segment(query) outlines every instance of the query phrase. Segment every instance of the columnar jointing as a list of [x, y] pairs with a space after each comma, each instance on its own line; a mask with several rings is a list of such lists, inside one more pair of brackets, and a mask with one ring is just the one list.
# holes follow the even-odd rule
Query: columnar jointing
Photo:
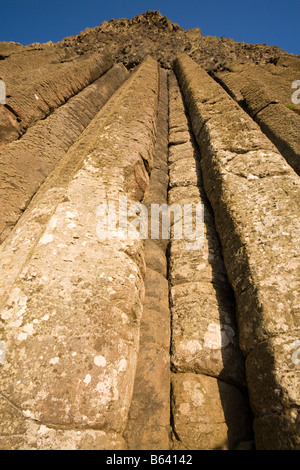
[[246, 373], [252, 408], [255, 415], [254, 427], [256, 444], [259, 449], [300, 449], [299, 384], [299, 364], [297, 348], [299, 344], [300, 266], [300, 223], [299, 219], [300, 185], [299, 178], [252, 120], [207, 73], [186, 56], [182, 56], [176, 61], [175, 68], [190, 114], [195, 135], [201, 151], [201, 162], [205, 189], [214, 211], [217, 229], [221, 240], [226, 269], [236, 296], [240, 345], [246, 359]]
[[[92, 135], [88, 127], [80, 136], [69, 150], [61, 156], [54, 169], [34, 196], [31, 194], [33, 199], [18, 222], [14, 230], [8, 223], [4, 232], [11, 233], [6, 239], [1, 246], [0, 281], [0, 302], [4, 301], [6, 297], [10, 292], [15, 280], [31, 252], [33, 243], [41, 237], [45, 229], [44, 224], [51, 216], [56, 206], [63, 197], [71, 180], [83, 163], [86, 156], [86, 152], [90, 147], [97, 132]], [[100, 130], [107, 118], [116, 108], [127, 84], [125, 84], [116, 91], [97, 116], [97, 123]], [[23, 205], [22, 196], [22, 186], [15, 188], [17, 197], [12, 199], [11, 204], [16, 214], [20, 216], [20, 209], [17, 204], [20, 200]], [[53, 131], [55, 131], [57, 123], [53, 113]], [[8, 148], [14, 148], [15, 142], [8, 146]], [[4, 200], [2, 203], [4, 208], [8, 201]], [[20, 146], [25, 139], [25, 135], [20, 141]], [[29, 183], [28, 187], [33, 193], [32, 187]], [[89, 94], [88, 88], [83, 91]], [[54, 139], [54, 135], [51, 131], [50, 135]], [[43, 152], [45, 159], [48, 154]], [[38, 141], [43, 138], [39, 136]], [[103, 97], [108, 97], [105, 93]]]
[[[9, 290], [4, 284], [1, 294], [1, 344], [5, 346], [6, 362], [1, 366], [0, 425], [0, 448], [19, 449], [94, 449], [119, 449], [125, 446], [123, 437], [132, 396], [139, 341], [139, 333], [144, 297], [144, 279], [145, 270], [143, 240], [100, 240], [97, 229], [100, 204], [113, 203], [119, 204], [119, 196], [126, 196], [130, 202], [141, 201], [148, 182], [147, 169], [153, 167], [153, 150], [155, 139], [158, 98], [158, 64], [148, 57], [132, 77], [124, 84], [112, 103], [108, 103], [94, 119], [83, 134], [62, 160], [55, 173], [43, 186], [26, 211], [23, 225], [19, 223], [5, 244], [6, 254], [9, 249], [15, 254], [13, 261], [20, 268], [16, 275], [8, 275]], [[20, 249], [22, 245], [31, 245], [25, 260]]]
[[[247, 449], [252, 447], [252, 417], [249, 411], [246, 382], [253, 412], [256, 447], [260, 449], [300, 449], [299, 384], [300, 226], [299, 218], [300, 182], [296, 174], [249, 116], [230, 98], [224, 90], [186, 55], [175, 61], [175, 75], [159, 69], [157, 62], [148, 56], [126, 82], [124, 66], [116, 65], [99, 79], [95, 80], [112, 66], [110, 58], [94, 56], [71, 64], [57, 64], [45, 82], [40, 72], [24, 90], [17, 80], [11, 88], [24, 94], [11, 97], [9, 108], [0, 108], [1, 114], [14, 112], [21, 122], [0, 144], [15, 139], [30, 126], [25, 135], [2, 149], [0, 167], [1, 220], [0, 225], [0, 449]], [[147, 241], [124, 232], [120, 203], [127, 208], [144, 204], [152, 216], [151, 204], [180, 208], [183, 219], [175, 211], [171, 226], [171, 239], [153, 239], [151, 216]], [[197, 228], [195, 214], [186, 218], [183, 204], [204, 204], [204, 242], [198, 245], [186, 239], [186, 224]], [[274, 103], [258, 109], [257, 102], [267, 98], [260, 90], [258, 99], [252, 87], [239, 90], [254, 118], [269, 114]], [[183, 237], [178, 237], [178, 227], [183, 221]], [[8, 78], [11, 72], [10, 62], [6, 62]], [[294, 168], [295, 157], [286, 158]], [[37, 55], [37, 69], [43, 56]], [[2, 125], [0, 136], [7, 131]]]
[[293, 111], [284, 106], [280, 101], [274, 100], [266, 88], [261, 86], [258, 82], [252, 81], [243, 87], [241, 90], [247, 110], [260, 126], [262, 130], [278, 149], [298, 175], [300, 175], [300, 141], [299, 137], [300, 121], [300, 116]]
[[6, 238], [28, 205], [32, 197], [57, 164], [103, 106], [125, 79], [125, 67], [121, 65], [115, 65], [105, 74], [52, 113], [49, 117], [40, 121], [28, 131], [21, 139], [6, 146], [1, 153], [0, 166], [0, 210], [1, 214], [0, 227], [0, 244]]
[[245, 390], [244, 360], [238, 345], [234, 300], [227, 278], [212, 212], [203, 188], [199, 151], [194, 139], [176, 78], [172, 72], [169, 84], [170, 89], [169, 186], [169, 205], [178, 204], [193, 204], [195, 212], [197, 204], [204, 204], [204, 235], [203, 246], [189, 248], [185, 239], [174, 239], [174, 231], [171, 241], [169, 264], [170, 300], [172, 319], [172, 412], [174, 449], [216, 449], [251, 448], [251, 432], [252, 426], [247, 397]]
[[[146, 265], [145, 288], [145, 299], [141, 324], [140, 347], [133, 395], [126, 432], [125, 434], [129, 449], [166, 450], [170, 449], [170, 315], [168, 297], [167, 264], [166, 252], [169, 240], [151, 239], [151, 218], [149, 217], [149, 237], [145, 242], [145, 257]], [[167, 163], [168, 151], [168, 102], [167, 73], [160, 68], [160, 81], [159, 106], [157, 120], [157, 136], [154, 154], [154, 165], [151, 174], [149, 186], [145, 193], [143, 204], [147, 207], [149, 216], [151, 216], [151, 204], [167, 204], [168, 176], [168, 167]]]
[[296, 106], [291, 103], [292, 93], [293, 89], [291, 87], [292, 83], [299, 78], [299, 59], [295, 57], [278, 58], [276, 65], [269, 63], [263, 67], [256, 65], [243, 63], [243, 64], [232, 63], [226, 71], [224, 70], [214, 74], [214, 77], [237, 102], [247, 110], [247, 111], [259, 125], [261, 129], [265, 134], [274, 144], [290, 165], [294, 169], [299, 176], [300, 172], [300, 142], [299, 138], [300, 116], [294, 111], [299, 111]]
[[[48, 67], [41, 67], [40, 61], [35, 71], [34, 63], [35, 55], [31, 56], [28, 60], [32, 67], [26, 67], [24, 71], [18, 61], [18, 57], [12, 57], [0, 64], [0, 76], [6, 83], [8, 96], [6, 105], [0, 105], [0, 115], [3, 120], [0, 126], [0, 150], [4, 143], [8, 143], [16, 139], [37, 122], [51, 114], [54, 110], [92, 83], [107, 71], [113, 64], [111, 57], [105, 54], [96, 54], [89, 57], [79, 58], [73, 62], [58, 63], [54, 64], [48, 63]], [[17, 116], [17, 122], [13, 120]], [[21, 71], [21, 79], [19, 76]]]

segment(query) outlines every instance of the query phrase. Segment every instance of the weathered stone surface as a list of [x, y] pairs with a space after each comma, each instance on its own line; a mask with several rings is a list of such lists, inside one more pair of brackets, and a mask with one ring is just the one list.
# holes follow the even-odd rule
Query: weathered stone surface
[[0, 45], [0, 54], [2, 58], [3, 59], [9, 57], [11, 54], [25, 50], [24, 49], [24, 45], [23, 47], [20, 43], [10, 42], [1, 42]]
[[165, 252], [158, 244], [156, 240], [145, 240], [145, 260], [147, 267], [157, 272], [166, 278], [167, 276], [167, 261]]
[[171, 289], [172, 331], [172, 361], [174, 368], [180, 372], [187, 372], [202, 373], [216, 377], [245, 388], [245, 375], [243, 358], [239, 349], [236, 324], [233, 315], [234, 305], [229, 286], [222, 287], [206, 282], [191, 282], [176, 286]]
[[78, 55], [73, 51], [67, 48], [59, 48], [52, 44], [46, 44], [22, 46], [21, 44], [15, 43], [0, 42], [0, 55], [2, 58], [0, 66], [0, 73], [6, 80], [8, 77], [15, 83], [19, 83], [27, 79], [32, 81], [32, 72], [42, 75], [50, 64], [51, 65], [62, 63], [71, 59], [78, 59]]
[[183, 372], [205, 373], [245, 387], [244, 368], [243, 359], [238, 345], [236, 321], [234, 313], [235, 305], [223, 262], [219, 240], [215, 229], [213, 215], [204, 192], [200, 164], [200, 155], [193, 138], [176, 77], [170, 75], [170, 128], [176, 126], [189, 134], [188, 142], [176, 147], [184, 147], [185, 157], [181, 157], [179, 152], [176, 160], [173, 153], [173, 160], [169, 167], [170, 179], [169, 204], [180, 204], [191, 203], [204, 205], [204, 237], [202, 246], [192, 250], [187, 248], [185, 239], [175, 239], [172, 231], [169, 261], [170, 296], [172, 316], [172, 362], [174, 369]]
[[[299, 180], [262, 133], [266, 134], [296, 172], [299, 158], [298, 131], [299, 105], [292, 104], [292, 82], [299, 79], [300, 59], [275, 47], [237, 43], [229, 38], [202, 37], [199, 28], [186, 31], [157, 12], [148, 12], [131, 19], [111, 20], [60, 42], [25, 46], [14, 43], [0, 43], [0, 80], [5, 80], [7, 94], [2, 86], [0, 113], [0, 338], [0, 449], [85, 450], [252, 449], [252, 418], [249, 411], [242, 353], [239, 348], [235, 311], [238, 315], [240, 343], [247, 358], [247, 374], [258, 449], [300, 449], [299, 410]], [[132, 240], [100, 236], [107, 202], [118, 207], [120, 196], [126, 196], [129, 204], [141, 201], [150, 212], [151, 204], [204, 204], [204, 245], [189, 251], [187, 241], [175, 238], [183, 218], [171, 215], [170, 239]], [[196, 60], [257, 121], [263, 133], [203, 71], [181, 62], [177, 69], [184, 97], [173, 74], [166, 73], [150, 58], [134, 71], [148, 53], [169, 70], [175, 57], [183, 51]], [[124, 67], [113, 66], [110, 56], [128, 66], [126, 84]], [[183, 222], [195, 224], [195, 213]], [[170, 75], [168, 108], [167, 75]], [[194, 75], [191, 85], [187, 75]]]
[[170, 164], [184, 158], [190, 157], [191, 153], [191, 149], [190, 142], [187, 142], [179, 146], [178, 145], [170, 146], [169, 151], [169, 162]]
[[215, 232], [215, 228], [206, 223], [204, 229], [204, 236], [209, 242], [204, 244], [201, 250], [187, 250], [187, 245], [185, 240], [172, 240], [170, 252], [170, 280], [172, 285], [181, 284], [187, 282], [212, 282], [216, 284], [224, 284], [228, 289], [228, 280], [227, 275], [221, 255], [220, 243]]
[[220, 450], [233, 449], [242, 441], [250, 442], [251, 438], [251, 429], [249, 423], [248, 409], [242, 392], [237, 388], [215, 378], [199, 374], [190, 374], [172, 374], [172, 406], [175, 435], [185, 449], [196, 450]]
[[170, 316], [168, 304], [168, 283], [166, 279], [151, 269], [147, 268], [145, 280], [145, 301], [141, 323], [141, 329], [140, 346], [132, 401], [125, 435], [127, 443], [129, 449], [142, 450], [165, 450], [169, 449], [170, 419], [170, 360], [169, 356], [170, 340]]
[[260, 126], [262, 130], [278, 149], [295, 171], [299, 174], [299, 162], [300, 156], [298, 132], [300, 124], [299, 114], [300, 110], [299, 105], [292, 104], [292, 83], [298, 79], [297, 70], [299, 73], [300, 67], [300, 60], [296, 57], [287, 57], [274, 60], [275, 64], [266, 64], [264, 67], [247, 64], [232, 64], [227, 67], [227, 70], [221, 71], [215, 75], [227, 92], [247, 110]]
[[20, 126], [14, 114], [5, 107], [4, 105], [0, 104], [0, 152], [6, 143], [16, 140], [19, 136], [21, 131]]
[[66, 38], [56, 45], [59, 47], [64, 47], [82, 54], [88, 51], [97, 51], [102, 50], [111, 52], [116, 58], [124, 63], [128, 68], [132, 68], [141, 62], [146, 54], [153, 54], [161, 65], [165, 68], [172, 69], [172, 63], [178, 54], [185, 51], [201, 65], [207, 69], [218, 69], [229, 62], [239, 60], [244, 62], [264, 64], [275, 57], [290, 56], [284, 51], [275, 46], [248, 44], [224, 37], [201, 36], [200, 28], [194, 28], [190, 30], [185, 30], [169, 20], [158, 11], [149, 11], [129, 19], [123, 18], [104, 22], [96, 28], [87, 28], [78, 35]]
[[169, 169], [170, 181], [170, 187], [183, 186], [197, 186], [199, 175], [197, 166], [196, 161], [194, 161], [190, 158], [183, 158], [178, 161], [172, 164]]
[[[1, 368], [1, 392], [7, 399], [6, 408], [17, 407], [26, 419], [36, 421], [42, 425], [59, 428], [94, 429], [121, 436], [125, 426], [132, 393], [138, 347], [139, 329], [144, 293], [143, 277], [144, 273], [143, 245], [141, 241], [99, 240], [97, 233], [97, 209], [100, 203], [117, 202], [119, 195], [138, 198], [142, 189], [135, 172], [136, 166], [142, 167], [143, 160], [151, 165], [155, 133], [158, 87], [158, 67], [154, 59], [148, 58], [119, 92], [113, 107], [107, 106], [93, 120], [77, 143], [67, 153], [60, 166], [60, 171], [74, 165], [72, 174], [53, 177], [32, 203], [36, 216], [45, 215], [38, 220], [43, 229], [33, 241], [31, 232], [26, 233], [27, 242], [31, 245], [26, 261], [22, 257], [18, 275], [8, 281], [10, 286], [8, 299], [2, 294], [1, 318], [2, 322], [1, 340], [5, 342], [6, 362]], [[18, 228], [9, 239], [18, 245]], [[29, 443], [32, 436], [25, 434], [23, 440]], [[12, 426], [8, 416], [8, 423], [2, 422], [2, 427]], [[132, 143], [133, 136], [139, 139], [139, 145]], [[61, 194], [55, 202], [55, 193]], [[13, 262], [18, 263], [18, 253]], [[113, 171], [118, 163], [118, 172]]]
[[[227, 427], [224, 419], [225, 403], [234, 401], [237, 394], [242, 405], [238, 410], [231, 407], [231, 419], [239, 421], [239, 413], [243, 413], [241, 429], [235, 428], [235, 432], [242, 434], [246, 438], [247, 433], [251, 435], [251, 422], [247, 397], [226, 382], [245, 388], [245, 379], [244, 360], [238, 345], [237, 328], [234, 312], [235, 304], [223, 262], [219, 240], [215, 228], [213, 215], [204, 191], [200, 166], [200, 154], [193, 137], [176, 78], [171, 74], [169, 83], [170, 87], [170, 127], [176, 128], [188, 133], [189, 137], [186, 142], [171, 146], [169, 168], [170, 179], [169, 204], [204, 204], [204, 237], [202, 246], [192, 250], [187, 248], [186, 239], [174, 239], [174, 231], [171, 229], [171, 242], [169, 258], [170, 303], [172, 318], [172, 341], [171, 356], [173, 375], [173, 445], [175, 449], [199, 449], [232, 448], [235, 442], [227, 440]], [[212, 389], [219, 383], [216, 378], [222, 379], [222, 398]], [[174, 228], [182, 220], [174, 220]], [[201, 394], [207, 398], [205, 404]], [[244, 434], [246, 427], [248, 431]]]
[[[257, 450], [271, 450], [275, 449], [290, 450], [300, 450], [300, 424], [299, 413], [294, 410], [288, 410], [284, 413], [279, 415], [273, 414], [260, 418], [254, 419], [254, 428], [257, 444]], [[280, 432], [276, 432], [279, 428]]]
[[[300, 183], [298, 177], [256, 125], [214, 81], [189, 58], [181, 56], [176, 63], [176, 71], [190, 112], [195, 135], [201, 149], [204, 184], [215, 214], [217, 228], [221, 239], [226, 268], [235, 293], [237, 304], [240, 344], [244, 353], [253, 355], [259, 344], [277, 337], [278, 341], [288, 336], [295, 342], [299, 336], [299, 287], [300, 271], [299, 248], [299, 205]], [[261, 350], [261, 354], [256, 356], [255, 370], [262, 370], [270, 378], [267, 389], [261, 389], [270, 410], [273, 404], [268, 397], [276, 395], [276, 389], [289, 389], [288, 396], [292, 396], [299, 381], [299, 363], [296, 369], [282, 356], [283, 352], [277, 348], [275, 360], [270, 364], [266, 359], [271, 356], [268, 348]], [[257, 376], [254, 381], [247, 367], [247, 379], [253, 407], [257, 417], [265, 417], [260, 405], [262, 399], [255, 394]], [[274, 368], [274, 362], [287, 367], [282, 376]], [[278, 427], [272, 431], [277, 435], [276, 442], [281, 443], [282, 428]], [[284, 393], [277, 397], [282, 407], [286, 409]], [[255, 438], [259, 447], [262, 431]], [[290, 402], [292, 408], [296, 414], [298, 406]], [[291, 389], [290, 378], [294, 376]], [[270, 438], [270, 449], [274, 440]], [[267, 436], [263, 445], [267, 445]]]
[[[202, 166], [208, 194], [214, 208], [220, 234], [221, 230], [219, 219], [225, 218], [227, 206], [226, 200], [230, 200], [230, 207], [235, 210], [229, 214], [226, 228], [222, 225], [222, 239], [225, 259], [231, 255], [229, 269], [233, 286], [245, 290], [251, 286], [248, 274], [249, 269], [257, 269], [256, 274], [267, 292], [267, 278], [272, 277], [269, 282], [269, 289], [273, 291], [272, 286], [282, 281], [281, 271], [287, 274], [285, 284], [294, 286], [297, 281], [295, 274], [297, 267], [297, 251], [298, 221], [290, 215], [291, 211], [297, 213], [299, 196], [298, 190], [299, 180], [294, 173], [249, 117], [238, 108], [225, 92], [200, 69], [199, 81], [202, 85], [202, 89], [195, 87], [192, 95], [190, 84], [184, 83], [183, 88], [193, 110], [192, 117], [198, 112], [199, 118], [195, 123], [196, 135], [203, 150]], [[212, 107], [206, 95], [218, 98], [218, 108], [223, 110], [222, 120]], [[249, 261], [246, 262], [246, 251], [254, 256], [259, 252], [260, 262], [249, 266]], [[296, 302], [294, 290], [290, 295], [281, 296], [283, 302]], [[266, 318], [273, 326], [273, 331], [286, 331], [283, 323], [275, 329], [274, 320]], [[288, 308], [285, 316], [293, 318], [293, 313]], [[208, 185], [208, 179], [214, 176], [214, 184]], [[220, 198], [219, 186], [222, 190], [223, 199]], [[263, 264], [262, 256], [269, 258]], [[203, 125], [204, 119], [209, 117], [209, 121]], [[259, 335], [258, 340], [263, 339], [267, 336]], [[253, 211], [249, 210], [252, 200]], [[282, 283], [278, 291], [283, 291]], [[276, 194], [276, 206], [273, 202]], [[281, 250], [280, 260], [277, 254]], [[291, 234], [283, 237], [282, 233]], [[228, 124], [224, 127], [226, 117]], [[253, 322], [257, 316], [252, 315]], [[216, 205], [217, 200], [221, 203]]]
[[262, 85], [256, 80], [250, 80], [245, 86], [241, 88], [241, 93], [244, 99], [244, 101], [247, 107], [247, 110], [251, 116], [255, 118], [257, 114], [261, 112], [265, 108], [272, 104], [278, 104], [279, 100], [274, 96], [272, 95], [271, 91]]
[[300, 141], [299, 137], [300, 117], [281, 103], [274, 101], [267, 90], [262, 87], [256, 80], [242, 88], [241, 92], [244, 98], [245, 103], [251, 115], [260, 126], [262, 130], [278, 149], [282, 154], [294, 170], [300, 175]]
[[[140, 345], [132, 401], [125, 433], [128, 448], [138, 450], [168, 450], [170, 446], [170, 323], [169, 297], [167, 275], [167, 264], [165, 247], [157, 240], [147, 239], [145, 243], [146, 274], [145, 279], [145, 298], [141, 323]], [[145, 193], [143, 202], [148, 208], [154, 203], [162, 204], [167, 202], [168, 177], [167, 173], [168, 133], [168, 103], [167, 76], [165, 71], [160, 70], [160, 80], [159, 103], [157, 125], [158, 130], [154, 152], [153, 170], [151, 174], [149, 187]], [[165, 171], [161, 171], [163, 161], [165, 165]], [[161, 188], [155, 191], [151, 191], [152, 187]]]
[[[293, 82], [298, 79], [298, 73], [300, 69], [300, 58], [291, 56], [284, 58], [277, 58], [272, 61], [274, 63], [261, 64], [257, 65], [248, 63], [235, 61], [230, 63], [228, 61], [214, 76], [232, 97], [241, 104], [243, 104], [243, 95], [241, 92], [242, 88], [249, 85], [253, 81], [259, 82], [259, 87], [266, 88], [272, 101], [279, 100], [284, 106], [291, 105], [292, 88], [291, 87]], [[284, 66], [284, 61], [290, 61], [294, 66]]]
[[125, 79], [125, 68], [121, 65], [115, 65], [111, 70], [64, 105], [55, 111], [46, 119], [38, 123], [25, 134], [22, 139], [7, 146], [1, 155], [0, 166], [0, 207], [2, 216], [0, 223], [0, 242], [4, 240], [26, 208], [35, 193], [68, 149], [72, 145], [97, 113]]
[[246, 362], [247, 368], [248, 380], [256, 385], [250, 391], [250, 398], [253, 404], [253, 408], [256, 415], [266, 416], [272, 413], [283, 414], [285, 409], [298, 409], [300, 404], [299, 369], [299, 345], [293, 336], [288, 333], [283, 336], [275, 337], [258, 345], [249, 355]]
[[[116, 433], [109, 433], [100, 430], [86, 429], [68, 429], [50, 428], [42, 424], [29, 419], [23, 415], [22, 410], [15, 407], [0, 395], [0, 410], [1, 414], [0, 435], [0, 450], [103, 450], [107, 449], [116, 450], [122, 450], [126, 449], [126, 444], [123, 438]], [[25, 434], [28, 439], [23, 439]]]
[[243, 77], [239, 74], [232, 73], [226, 70], [225, 70], [213, 75], [217, 82], [218, 81], [230, 96], [241, 105], [243, 104], [243, 96], [241, 93], [241, 88], [247, 84], [247, 78]]
[[[11, 78], [12, 73], [16, 76], [18, 66], [14, 63], [12, 71], [8, 71], [6, 61], [4, 61], [4, 65], [0, 64], [0, 75], [5, 82], [7, 87], [7, 104], [12, 111], [19, 119], [22, 132], [50, 114], [55, 109], [63, 104], [69, 99], [102, 75], [113, 65], [111, 57], [105, 54], [99, 55], [80, 58], [71, 62], [52, 64], [46, 68], [38, 69], [34, 74], [30, 68], [30, 59], [26, 66], [27, 70], [27, 76], [25, 82], [21, 80], [18, 82], [15, 78]], [[8, 135], [6, 135], [6, 141], [8, 141]]]
[[[84, 131], [72, 147], [56, 166], [54, 170], [49, 176], [34, 197], [32, 202], [24, 213], [15, 230], [1, 246], [0, 283], [0, 298], [2, 303], [11, 290], [14, 282], [19, 273], [20, 266], [23, 266], [31, 251], [31, 244], [42, 236], [44, 231], [44, 225], [50, 218], [57, 205], [64, 197], [64, 195], [70, 181], [82, 163], [85, 151], [91, 144], [91, 138], [90, 133]], [[105, 125], [106, 120], [114, 113], [119, 104], [120, 95], [123, 93], [123, 88], [128, 88], [126, 83], [116, 91], [113, 96], [106, 104], [101, 113], [98, 114], [96, 127], [95, 131]]]
[[170, 189], [168, 193], [169, 205], [176, 204], [180, 203], [184, 204], [192, 204], [199, 200], [204, 194], [203, 187], [202, 189], [197, 186], [189, 186], [188, 189], [185, 187], [175, 187]]
[[287, 68], [293, 68], [297, 71], [299, 71], [300, 69], [300, 61], [299, 57], [288, 56], [286, 57], [278, 57], [276, 60], [276, 65], [279, 66]]

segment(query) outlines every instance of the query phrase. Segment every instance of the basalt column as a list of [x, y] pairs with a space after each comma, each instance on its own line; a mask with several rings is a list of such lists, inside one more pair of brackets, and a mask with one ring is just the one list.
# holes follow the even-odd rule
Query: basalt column
[[298, 175], [300, 175], [300, 141], [299, 137], [300, 121], [300, 116], [290, 109], [283, 105], [280, 101], [275, 99], [266, 88], [261, 86], [257, 81], [252, 81], [243, 87], [241, 91], [244, 98], [244, 102], [250, 115], [254, 118], [268, 138], [272, 141]]
[[[195, 141], [176, 78], [172, 72], [169, 81], [170, 97], [169, 177], [170, 179], [168, 196], [170, 208], [180, 206], [182, 211], [184, 231], [195, 218], [196, 205], [203, 205], [204, 215], [204, 230], [199, 233], [199, 241], [192, 242], [185, 239], [176, 239], [175, 228], [182, 220], [176, 215], [172, 234], [169, 261], [170, 303], [172, 319], [172, 413], [173, 441], [175, 449], [251, 449], [252, 422], [247, 398], [243, 357], [238, 345], [234, 298], [227, 278], [218, 237], [215, 228], [213, 215], [203, 187], [199, 150]], [[184, 204], [192, 204], [194, 214], [193, 218], [187, 217], [184, 208]]]
[[145, 258], [146, 264], [145, 287], [145, 299], [141, 324], [140, 346], [135, 381], [133, 399], [131, 405], [128, 422], [125, 434], [129, 449], [138, 450], [169, 450], [170, 444], [170, 319], [167, 272], [167, 264], [166, 251], [169, 240], [151, 238], [151, 204], [167, 204], [168, 176], [168, 167], [167, 163], [168, 151], [168, 102], [167, 75], [166, 71], [160, 69], [160, 81], [159, 104], [157, 123], [157, 137], [154, 154], [154, 166], [151, 174], [149, 186], [145, 193], [143, 203], [148, 210], [148, 237], [145, 241]]
[[[1, 264], [7, 263], [8, 277], [1, 287], [1, 347], [5, 352], [5, 359], [1, 363], [0, 410], [1, 408], [0, 445], [2, 449], [121, 449], [126, 446], [123, 437], [132, 396], [139, 343], [139, 331], [144, 299], [144, 281], [145, 267], [143, 241], [103, 238], [103, 217], [108, 204], [118, 207], [120, 196], [127, 197], [129, 202], [141, 201], [149, 180], [148, 171], [152, 170], [158, 103], [159, 74], [157, 62], [147, 57], [139, 68], [93, 120], [79, 139], [64, 156], [54, 173], [44, 184], [11, 234], [1, 248], [0, 255]], [[18, 273], [10, 268], [10, 262], [18, 266]], [[23, 253], [22, 246], [27, 247], [27, 257]]]
[[202, 158], [201, 163], [205, 189], [214, 211], [217, 229], [221, 240], [225, 265], [236, 299], [240, 346], [246, 358], [246, 375], [252, 408], [255, 415], [254, 426], [257, 449], [300, 449], [300, 421], [299, 410], [300, 400], [298, 347], [299, 342], [300, 268], [300, 221], [299, 214], [300, 192], [300, 179], [256, 124], [211, 77], [187, 56], [180, 56], [174, 65], [191, 118], [194, 133], [200, 148]]

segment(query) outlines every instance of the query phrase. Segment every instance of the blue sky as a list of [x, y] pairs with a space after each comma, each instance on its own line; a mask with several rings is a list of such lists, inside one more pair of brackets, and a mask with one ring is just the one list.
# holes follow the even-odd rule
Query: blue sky
[[46, 42], [50, 40], [56, 42], [67, 36], [77, 34], [85, 28], [100, 25], [102, 21], [121, 17], [130, 18], [147, 10], [158, 10], [174, 22], [185, 28], [200, 27], [203, 35], [222, 36], [230, 37], [236, 40], [251, 43], [265, 43], [269, 45], [277, 45], [291, 53], [300, 54], [299, 22], [300, 16], [300, 0], [227, 0], [196, 0], [150, 1], [138, 0], [134, 1], [96, 0], [0, 0], [0, 41], [12, 41], [19, 42], [25, 45], [34, 42]]

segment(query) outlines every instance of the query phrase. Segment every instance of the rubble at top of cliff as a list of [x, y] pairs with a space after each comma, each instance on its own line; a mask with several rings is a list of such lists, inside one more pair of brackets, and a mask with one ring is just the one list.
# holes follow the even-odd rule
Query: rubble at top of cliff
[[[103, 21], [100, 26], [93, 28], [88, 28], [76, 35], [65, 38], [56, 44], [50, 42], [45, 45], [36, 43], [26, 47], [44, 48], [52, 46], [69, 50], [69, 56], [80, 55], [97, 51], [110, 53], [114, 60], [122, 62], [126, 67], [130, 69], [141, 63], [144, 57], [148, 54], [152, 55], [164, 68], [170, 69], [175, 58], [181, 53], [185, 52], [207, 71], [225, 69], [229, 63], [235, 61], [262, 64], [273, 61], [278, 57], [291, 55], [276, 46], [268, 46], [264, 44], [248, 44], [223, 37], [219, 38], [215, 36], [201, 36], [201, 28], [185, 29], [174, 23], [158, 11], [147, 11], [146, 13], [140, 14], [129, 20], [125, 18]], [[13, 48], [17, 53], [23, 48], [17, 45]], [[12, 44], [8, 47], [12, 50]], [[0, 54], [2, 53], [2, 42]]]
[[257, 63], [265, 63], [276, 57], [288, 55], [287, 53], [276, 46], [258, 45], [253, 45], [235, 41], [224, 37], [220, 38], [213, 36], [201, 36], [200, 27], [186, 30], [165, 17], [158, 11], [147, 11], [146, 13], [138, 15], [129, 20], [123, 18], [115, 20], [105, 21], [98, 27], [92, 29], [88, 27], [77, 36], [65, 38], [58, 45], [70, 47], [80, 54], [93, 50], [106, 51], [112, 54], [117, 61], [121, 61], [129, 68], [137, 66], [148, 53], [154, 56], [163, 68], [171, 68], [172, 63], [178, 54], [184, 52], [191, 56], [194, 60], [207, 70], [218, 69], [226, 66], [226, 62], [239, 61]]

